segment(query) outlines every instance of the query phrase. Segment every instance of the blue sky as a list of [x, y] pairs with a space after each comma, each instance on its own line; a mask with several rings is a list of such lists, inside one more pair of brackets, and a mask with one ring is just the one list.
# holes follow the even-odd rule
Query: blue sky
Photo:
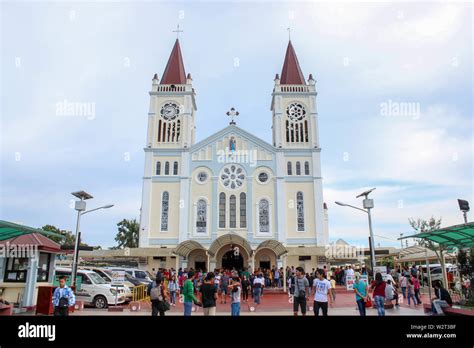
[[[312, 73], [317, 81], [325, 201], [329, 204], [330, 240], [341, 238], [356, 244], [367, 244], [367, 221], [363, 213], [334, 205], [335, 199], [356, 205], [362, 204], [354, 197], [366, 188], [375, 187], [373, 218], [377, 244], [398, 245], [397, 236], [410, 231], [408, 217], [442, 217], [444, 226], [463, 222], [455, 199], [469, 199], [473, 205], [472, 4], [431, 2], [416, 3], [280, 2], [100, 2], [7, 2], [1, 3], [1, 218], [33, 226], [50, 224], [73, 231], [75, 223], [71, 192], [82, 188], [96, 197], [88, 202], [90, 208], [113, 202], [116, 207], [84, 216], [82, 224], [83, 237], [87, 244], [113, 246], [117, 222], [124, 218], [139, 218], [148, 106], [152, 75], [156, 72], [161, 76], [175, 39], [174, 29], [178, 23], [184, 31], [180, 38], [186, 71], [191, 73], [197, 94], [197, 139], [202, 139], [226, 126], [228, 121], [225, 113], [232, 105], [240, 111], [238, 125], [271, 143], [271, 113], [269, 109], [274, 75], [280, 73], [288, 38], [287, 27], [292, 27], [292, 40], [305, 77]], [[95, 106], [94, 117], [59, 115], [55, 106], [65, 100]], [[382, 106], [390, 103], [415, 103], [420, 114], [382, 114]]]

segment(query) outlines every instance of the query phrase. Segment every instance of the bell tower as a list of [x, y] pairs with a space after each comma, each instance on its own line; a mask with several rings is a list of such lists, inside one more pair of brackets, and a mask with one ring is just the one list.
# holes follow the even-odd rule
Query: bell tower
[[272, 95], [271, 109], [273, 116], [273, 145], [278, 148], [318, 148], [319, 144], [317, 124], [316, 96], [315, 81], [310, 73], [307, 83], [304, 77], [297, 58], [296, 53], [290, 40], [287, 47], [286, 53], [281, 75], [277, 74], [274, 80], [275, 83]]
[[152, 90], [149, 92], [150, 96], [149, 119], [148, 123], [147, 144], [147, 148], [187, 148], [193, 144], [195, 140], [195, 124], [194, 120], [196, 111], [195, 94], [192, 84], [192, 79], [190, 74], [186, 75], [179, 41], [177, 38], [162, 77], [161, 81], [156, 73], [152, 80]]

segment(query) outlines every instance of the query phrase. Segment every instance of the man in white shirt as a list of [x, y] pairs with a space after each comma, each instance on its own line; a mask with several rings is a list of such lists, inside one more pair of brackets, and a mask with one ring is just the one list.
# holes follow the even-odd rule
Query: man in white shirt
[[347, 273], [346, 275], [349, 276], [354, 277], [355, 275], [354, 271], [351, 266], [348, 266]]
[[317, 278], [313, 281], [313, 287], [315, 291], [314, 298], [314, 305], [313, 309], [315, 314], [315, 316], [319, 316], [319, 309], [321, 308], [323, 316], [327, 316], [328, 312], [328, 302], [332, 307], [332, 291], [330, 282], [324, 278], [324, 271], [321, 269], [317, 269], [316, 274]]

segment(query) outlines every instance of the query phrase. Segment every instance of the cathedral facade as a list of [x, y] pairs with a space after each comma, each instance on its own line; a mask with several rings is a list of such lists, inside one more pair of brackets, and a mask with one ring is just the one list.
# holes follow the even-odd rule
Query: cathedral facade
[[287, 265], [315, 267], [324, 263], [324, 246], [328, 244], [327, 210], [323, 197], [315, 81], [311, 74], [306, 81], [303, 75], [293, 45], [289, 40], [281, 75], [275, 76], [271, 104], [271, 113], [267, 114], [273, 130], [272, 141], [268, 142], [237, 126], [233, 119], [238, 113], [233, 108], [227, 113], [232, 120], [228, 126], [196, 143], [196, 119], [198, 115], [191, 75], [186, 75], [179, 41], [176, 40], [161, 80], [155, 73], [150, 94], [140, 225], [139, 248], [167, 249], [174, 261], [164, 262], [163, 266], [212, 270], [216, 268], [267, 268]]

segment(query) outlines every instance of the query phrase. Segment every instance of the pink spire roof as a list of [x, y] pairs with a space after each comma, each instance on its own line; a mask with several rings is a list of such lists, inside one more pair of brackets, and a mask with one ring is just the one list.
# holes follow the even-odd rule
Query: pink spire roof
[[173, 48], [167, 64], [161, 80], [161, 84], [186, 84], [186, 75], [183, 60], [179, 43], [177, 38]]
[[292, 44], [290, 39], [286, 52], [285, 59], [281, 75], [280, 84], [290, 84], [305, 85], [306, 83], [301, 70], [295, 51]]

